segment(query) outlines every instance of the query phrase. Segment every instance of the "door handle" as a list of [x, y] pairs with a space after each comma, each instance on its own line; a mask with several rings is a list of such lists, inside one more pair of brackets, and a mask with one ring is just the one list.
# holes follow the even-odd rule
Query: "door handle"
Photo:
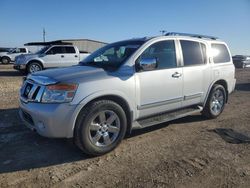
[[182, 74], [178, 72], [174, 72], [176, 73], [172, 74], [173, 79], [174, 78], [178, 78], [182, 76]]
[[78, 57], [76, 54], [75, 57]]
[[61, 55], [62, 58], [64, 58], [64, 55]]

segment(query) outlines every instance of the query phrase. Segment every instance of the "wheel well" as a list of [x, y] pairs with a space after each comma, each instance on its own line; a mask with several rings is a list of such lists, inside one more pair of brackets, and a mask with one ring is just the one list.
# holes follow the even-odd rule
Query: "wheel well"
[[221, 85], [225, 88], [226, 92], [226, 103], [228, 100], [228, 89], [227, 82], [224, 80], [219, 80], [215, 82], [214, 85], [217, 84]]
[[104, 100], [110, 100], [120, 105], [123, 109], [126, 115], [127, 121], [127, 128], [126, 133], [129, 134], [130, 134], [132, 126], [132, 116], [133, 116], [129, 107], [128, 102], [127, 104], [126, 100], [119, 96], [113, 95], [104, 95], [106, 96], [102, 96], [94, 99], [88, 102], [83, 108], [91, 103], [95, 101]]
[[8, 58], [7, 59], [11, 60], [11, 58], [7, 56], [3, 56], [2, 55], [1, 60], [4, 58]]

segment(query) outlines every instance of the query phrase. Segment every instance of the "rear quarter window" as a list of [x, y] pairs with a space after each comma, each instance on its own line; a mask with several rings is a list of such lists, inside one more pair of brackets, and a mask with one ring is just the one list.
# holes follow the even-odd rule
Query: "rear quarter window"
[[227, 48], [224, 44], [213, 44], [211, 45], [212, 49], [213, 59], [214, 63], [225, 63], [230, 62], [230, 56], [229, 52]]

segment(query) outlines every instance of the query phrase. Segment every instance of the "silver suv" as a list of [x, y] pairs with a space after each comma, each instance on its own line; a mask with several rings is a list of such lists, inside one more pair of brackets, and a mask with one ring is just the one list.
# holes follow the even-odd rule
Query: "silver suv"
[[28, 127], [37, 131], [40, 135], [48, 137], [56, 137], [73, 138], [77, 146], [86, 153], [92, 155], [101, 155], [114, 149], [131, 130], [150, 126], [182, 117], [199, 112], [208, 118], [215, 118], [221, 114], [228, 99], [228, 95], [235, 89], [235, 70], [229, 50], [225, 43], [213, 37], [198, 35], [174, 33], [170, 33], [165, 36], [127, 40], [109, 44], [93, 53], [77, 66], [43, 71], [29, 75], [24, 82], [20, 90], [20, 116]]

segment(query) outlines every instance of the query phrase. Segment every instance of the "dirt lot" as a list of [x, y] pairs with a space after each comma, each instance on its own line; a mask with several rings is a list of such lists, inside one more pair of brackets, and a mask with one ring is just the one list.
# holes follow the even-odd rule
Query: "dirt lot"
[[198, 114], [143, 130], [133, 132], [131, 136], [127, 137], [116, 150], [104, 156], [94, 158], [90, 158], [83, 154], [73, 145], [71, 140], [43, 138], [25, 127], [18, 117], [18, 92], [22, 79], [22, 75], [15, 71], [9, 66], [0, 65], [0, 187], [97, 187], [214, 187], [250, 187], [250, 69], [236, 71], [237, 83], [236, 90], [230, 97], [229, 102], [221, 116], [214, 120], [206, 120]]

